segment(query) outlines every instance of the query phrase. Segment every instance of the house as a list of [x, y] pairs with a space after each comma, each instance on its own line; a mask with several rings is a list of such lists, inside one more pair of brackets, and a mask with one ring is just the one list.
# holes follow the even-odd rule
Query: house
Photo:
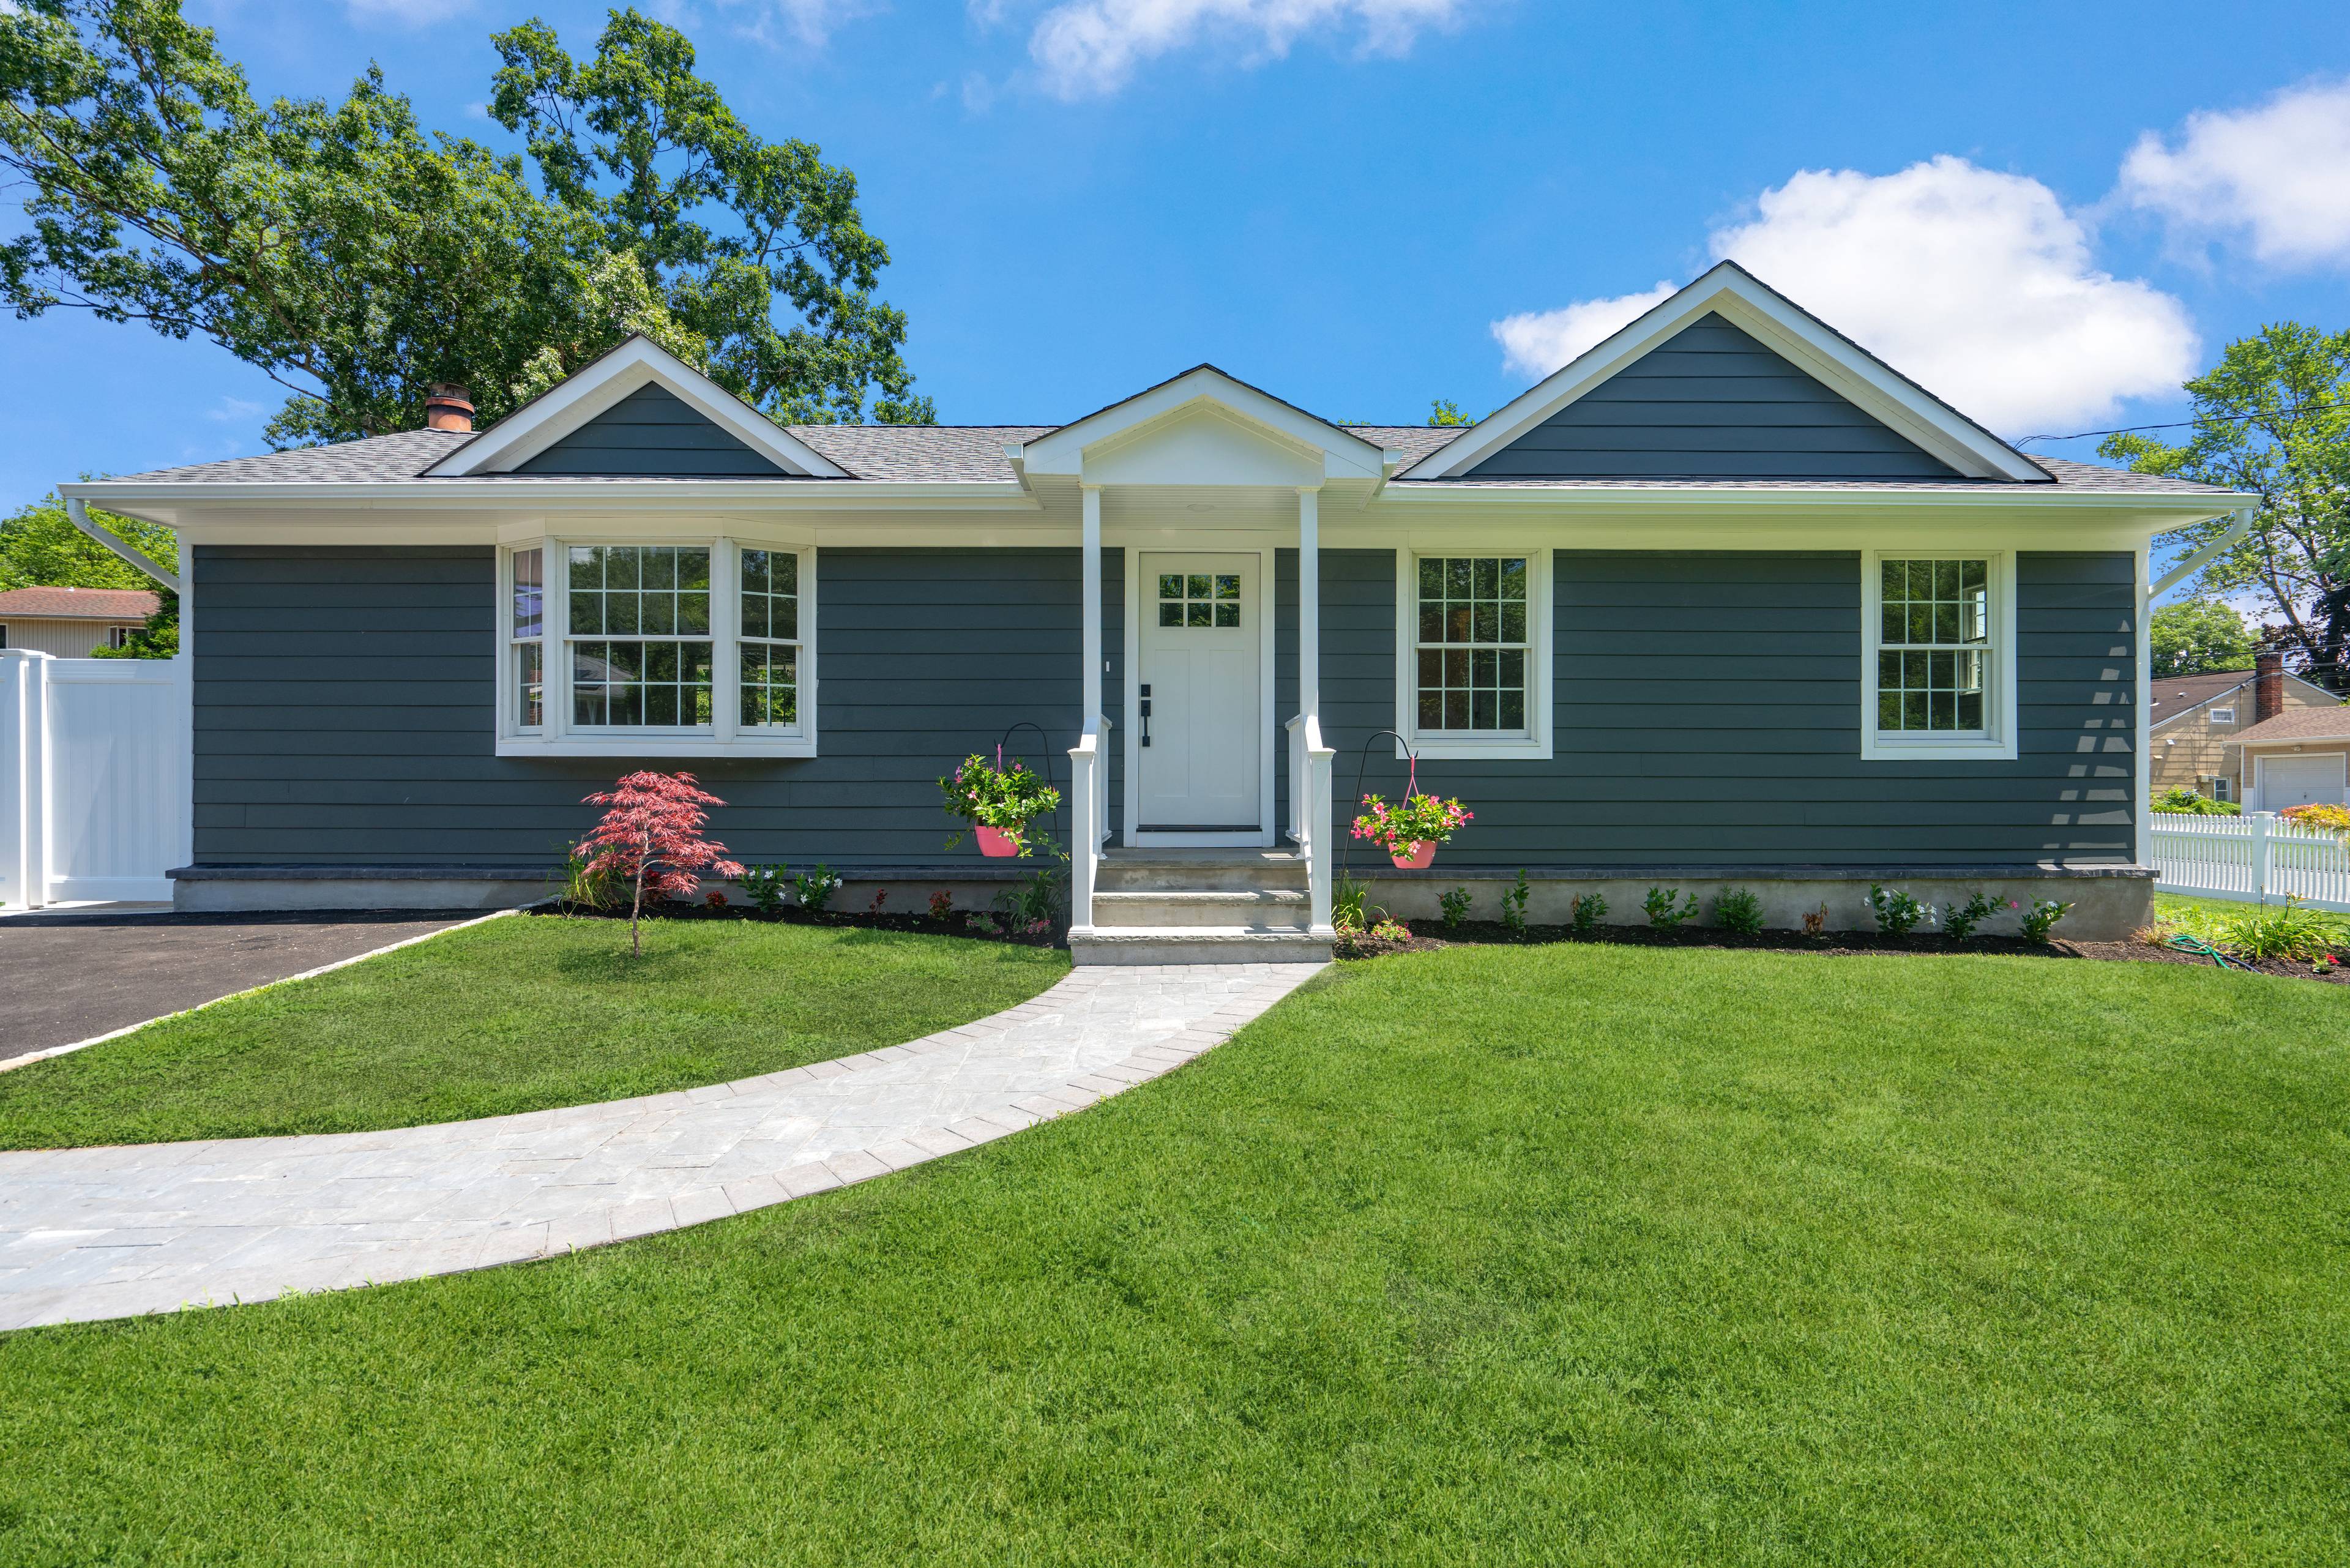
[[[691, 768], [728, 802], [714, 830], [748, 862], [827, 863], [892, 903], [1035, 869], [947, 852], [937, 777], [1007, 737], [1068, 796], [1072, 948], [1084, 960], [1326, 951], [1335, 877], [1368, 877], [1374, 903], [1414, 916], [1466, 885], [1481, 915], [1523, 867], [1539, 922], [1590, 890], [1634, 921], [1648, 887], [1756, 889], [1776, 925], [1824, 906], [1836, 925], [1866, 924], [1872, 881], [1935, 900], [1981, 887], [2074, 903], [2069, 932], [2120, 934], [2147, 918], [2146, 624], [2152, 535], [2243, 509], [2251, 498], [2181, 481], [2026, 456], [1731, 264], [1721, 265], [1471, 427], [1339, 426], [1208, 365], [1065, 424], [1005, 427], [776, 426], [650, 342], [635, 337], [483, 431], [455, 396], [436, 396], [424, 431], [63, 487], [181, 532], [183, 643], [194, 661], [193, 861], [174, 875], [189, 907], [489, 903], [536, 891], [592, 818], [579, 798], [627, 768]], [[1358, 792], [1401, 793], [1410, 778], [1477, 813], [1429, 872], [1398, 873], [1347, 834]]]
[[2234, 737], [2226, 763], [2241, 781], [2241, 796], [2247, 811], [2277, 812], [2302, 805], [2350, 805], [2350, 773], [2345, 773], [2345, 759], [2350, 757], [2350, 706], [2337, 704], [2324, 708], [2287, 709], [2247, 728]]
[[0, 592], [0, 649], [27, 649], [67, 658], [88, 658], [96, 649], [123, 646], [130, 633], [140, 629], [160, 606], [159, 596], [150, 591], [37, 587]]
[[2234, 743], [2243, 732], [2282, 711], [2339, 706], [2339, 699], [2325, 688], [2282, 670], [2282, 654], [2262, 654], [2256, 670], [2158, 677], [2150, 683], [2151, 787], [2156, 794], [2178, 786], [2216, 800], [2242, 801]]

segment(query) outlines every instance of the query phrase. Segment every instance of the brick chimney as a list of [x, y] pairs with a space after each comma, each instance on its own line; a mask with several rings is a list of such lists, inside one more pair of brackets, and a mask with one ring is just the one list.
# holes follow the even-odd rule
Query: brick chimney
[[2256, 654], [2254, 689], [2254, 722], [2261, 722], [2278, 716], [2283, 710], [2283, 657], [2281, 649], [2263, 649]]
[[465, 388], [449, 383], [435, 383], [429, 388], [425, 402], [427, 429], [466, 433], [472, 431], [474, 410]]

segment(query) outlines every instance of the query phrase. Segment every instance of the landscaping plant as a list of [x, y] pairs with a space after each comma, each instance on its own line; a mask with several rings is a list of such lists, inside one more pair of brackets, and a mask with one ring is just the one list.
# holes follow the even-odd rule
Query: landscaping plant
[[1575, 936], [1586, 938], [1596, 936], [1608, 908], [1606, 898], [1601, 894], [1593, 893], [1575, 897], [1570, 903], [1570, 929]]
[[952, 912], [952, 899], [951, 892], [946, 889], [936, 889], [929, 898], [929, 911], [931, 919], [943, 922], [949, 919]]
[[1472, 896], [1467, 887], [1458, 887], [1440, 896], [1443, 924], [1448, 929], [1457, 929], [1466, 919], [1472, 903]]
[[2157, 813], [2202, 815], [2240, 815], [2241, 807], [2237, 803], [2214, 800], [2185, 786], [2174, 785], [2158, 794], [2151, 803], [2151, 809]]
[[1336, 879], [1333, 896], [1333, 925], [1336, 929], [1359, 931], [1365, 929], [1367, 884], [1353, 877], [1342, 871]]
[[830, 871], [828, 865], [820, 863], [813, 871], [792, 877], [795, 897], [800, 908], [812, 912], [823, 912], [834, 892], [841, 886], [842, 878]]
[[2012, 900], [2002, 901], [1998, 897], [1977, 890], [1964, 905], [1952, 904], [1943, 914], [1944, 929], [1954, 939], [1962, 941], [1970, 939], [1982, 922], [2003, 909], [2018, 907]]
[[1523, 940], [1528, 929], [1525, 911], [1530, 894], [1530, 888], [1524, 868], [1520, 868], [1512, 888], [1501, 896], [1501, 920], [1514, 939]]
[[2255, 961], [2285, 960], [2314, 963], [2345, 946], [2345, 923], [2304, 907], [2296, 897], [2289, 896], [2282, 906], [2257, 907], [2220, 923], [2220, 944], [2232, 952]]
[[2073, 908], [2072, 904], [2046, 898], [2035, 900], [2021, 916], [2022, 933], [2026, 940], [2035, 942], [2046, 942], [2054, 927]]
[[1698, 899], [1694, 892], [1686, 896], [1686, 900], [1676, 908], [1676, 899], [1681, 896], [1679, 888], [1667, 889], [1652, 886], [1644, 900], [1644, 908], [1653, 926], [1665, 930], [1675, 929], [1697, 914]]
[[779, 914], [785, 905], [786, 891], [792, 880], [786, 866], [748, 867], [737, 879], [752, 904], [761, 914], [772, 917]]
[[595, 853], [585, 844], [572, 847], [567, 854], [566, 884], [562, 898], [565, 903], [579, 908], [602, 909], [613, 907], [620, 896], [619, 879], [612, 871], [594, 869]]
[[1409, 858], [1418, 844], [1444, 845], [1460, 826], [1473, 816], [1458, 799], [1448, 800], [1427, 794], [1409, 795], [1391, 806], [1378, 794], [1362, 796], [1365, 812], [1354, 820], [1353, 836], [1378, 844], [1393, 858]]
[[593, 853], [587, 871], [622, 879], [631, 888], [631, 956], [641, 956], [640, 916], [648, 891], [656, 898], [688, 898], [699, 888], [702, 872], [712, 871], [730, 879], [743, 876], [744, 867], [724, 857], [724, 845], [700, 836], [707, 822], [706, 806], [724, 805], [723, 801], [697, 787], [693, 774], [640, 771], [622, 776], [611, 791], [591, 794], [584, 802], [608, 808], [597, 827], [579, 846]]
[[1818, 938], [1824, 935], [1828, 914], [1827, 907], [1825, 901], [1816, 910], [1804, 913], [1802, 917], [1804, 933], [1806, 937]]
[[1904, 892], [1872, 884], [1869, 895], [1869, 902], [1881, 933], [1894, 937], [1907, 937], [1919, 923], [1932, 923], [1934, 910]]
[[1757, 935], [1763, 929], [1763, 915], [1760, 898], [1749, 889], [1726, 890], [1716, 898], [1713, 914], [1714, 923], [1722, 929], [1743, 935]]
[[[966, 757], [951, 774], [939, 779], [946, 811], [974, 826], [993, 829], [1011, 840], [1024, 858], [1031, 852], [1025, 831], [1031, 823], [1058, 808], [1062, 796], [1015, 757], [1008, 767], [976, 752]], [[965, 835], [959, 832], [948, 838], [946, 848], [958, 848]]]
[[1406, 926], [1390, 919], [1381, 918], [1371, 929], [1370, 935], [1380, 940], [1397, 943], [1409, 943], [1412, 934]]
[[2350, 834], [2350, 807], [2327, 804], [2313, 804], [2287, 808], [2279, 814], [2282, 818], [2303, 827], [2324, 831]]

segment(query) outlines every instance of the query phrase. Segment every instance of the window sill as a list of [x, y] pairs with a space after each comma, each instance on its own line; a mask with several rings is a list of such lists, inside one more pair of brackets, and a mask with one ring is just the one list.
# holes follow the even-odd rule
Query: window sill
[[819, 754], [814, 737], [741, 737], [723, 741], [711, 734], [682, 732], [673, 733], [640, 732], [603, 736], [500, 736], [494, 754], [503, 757], [592, 757], [623, 759], [650, 757], [702, 757], [811, 758]]
[[1991, 737], [1961, 738], [1953, 737], [1914, 741], [1887, 739], [1864, 731], [1861, 752], [1864, 761], [2014, 761], [2018, 750], [2012, 738]]
[[[1526, 737], [1475, 737], [1447, 735], [1412, 737], [1411, 748], [1421, 759], [1552, 761], [1554, 750], [1549, 740]], [[1399, 746], [1396, 756], [1401, 761], [1406, 753]]]

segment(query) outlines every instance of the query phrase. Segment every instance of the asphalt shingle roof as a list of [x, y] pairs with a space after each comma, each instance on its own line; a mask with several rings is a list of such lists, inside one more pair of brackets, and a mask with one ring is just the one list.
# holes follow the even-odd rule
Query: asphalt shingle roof
[[160, 607], [160, 596], [151, 591], [51, 587], [35, 587], [0, 592], [0, 618], [129, 620], [144, 620]]
[[2158, 724], [2250, 682], [2256, 672], [2247, 670], [2178, 676], [2158, 676], [2151, 683], [2148, 708], [2150, 723]]
[[[1014, 476], [1003, 447], [1035, 440], [1059, 427], [1040, 425], [991, 426], [793, 425], [787, 431], [861, 482], [927, 483], [1010, 483]], [[124, 482], [145, 483], [365, 483], [415, 479], [472, 438], [464, 433], [419, 430], [311, 449], [276, 452], [122, 476]], [[1898, 492], [1939, 492], [2009, 485], [2012, 482], [1956, 479], [1910, 481], [1702, 480], [1653, 479], [1535, 479], [1421, 481], [1475, 488], [1624, 490], [1697, 487], [1736, 490], [1846, 489]], [[2223, 493], [2217, 487], [2061, 459], [2038, 458], [2061, 491], [2158, 494]], [[1467, 427], [1341, 426], [1364, 440], [1406, 454], [1399, 478], [1462, 434]], [[480, 475], [517, 483], [577, 481], [578, 476]]]
[[2350, 740], [2350, 704], [2291, 710], [2226, 738], [2231, 743], [2309, 740]]

